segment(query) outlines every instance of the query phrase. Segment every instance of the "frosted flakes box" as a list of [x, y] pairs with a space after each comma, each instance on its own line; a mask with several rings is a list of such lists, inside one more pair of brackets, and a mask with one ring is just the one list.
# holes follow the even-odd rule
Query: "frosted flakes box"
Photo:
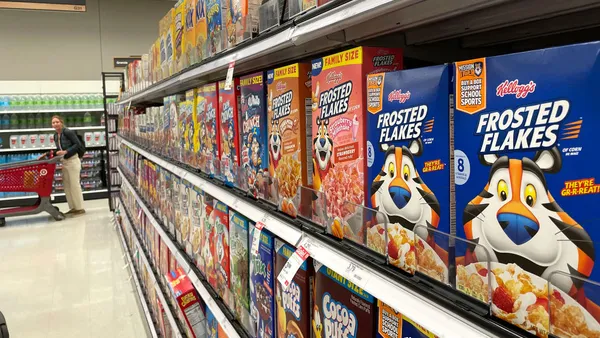
[[202, 229], [205, 209], [203, 203], [204, 194], [201, 188], [200, 188], [192, 184], [192, 189], [190, 193], [190, 199], [191, 207], [189, 210], [189, 216], [191, 224], [189, 237], [185, 247], [187, 255], [192, 258], [193, 262], [198, 266], [198, 254], [199, 256], [202, 240]]
[[[258, 249], [258, 254], [251, 253], [250, 266], [250, 291], [251, 299], [250, 312], [253, 322], [253, 326], [257, 328], [257, 338], [272, 338], [276, 335], [274, 326], [276, 314], [274, 311], [274, 274], [273, 270], [274, 264], [274, 236], [264, 229], [260, 234]], [[257, 229], [253, 227], [250, 236], [250, 246], [252, 249], [253, 234]]]
[[[276, 281], [275, 290], [276, 306], [277, 310], [276, 315], [277, 322], [276, 327], [277, 337], [311, 338], [311, 315], [312, 311], [311, 304], [312, 296], [311, 292], [314, 278], [312, 271], [313, 265], [310, 257], [304, 261], [294, 276], [288, 287], [284, 288], [280, 283]], [[296, 249], [292, 246], [279, 239], [275, 239], [276, 256], [275, 261], [275, 275], [279, 275], [283, 269], [285, 265]]]
[[449, 234], [455, 231], [451, 229], [450, 198], [450, 178], [449, 123], [451, 96], [450, 66], [445, 65], [369, 75], [367, 79], [367, 147], [368, 187], [367, 206], [386, 215], [389, 221], [387, 228], [387, 238], [382, 224], [374, 224], [366, 230], [368, 248], [384, 254], [387, 242], [388, 263], [411, 273], [419, 271], [443, 283], [449, 283], [448, 268]]
[[249, 227], [254, 226], [246, 217], [230, 208], [229, 213], [230, 234], [231, 288], [235, 302], [234, 305], [234, 312], [236, 317], [243, 327], [250, 328], [250, 319], [249, 315], [250, 311], [249, 276]]
[[222, 25], [221, 0], [206, 0], [207, 31], [208, 52], [208, 56], [212, 56], [222, 51], [223, 46]]
[[202, 86], [203, 112], [199, 112], [201, 123], [200, 136], [201, 154], [204, 158], [204, 171], [211, 175], [217, 174], [218, 166], [218, 160], [220, 157], [220, 135], [219, 131], [220, 121], [218, 101], [218, 90], [217, 83], [213, 83]]
[[184, 50], [185, 46], [186, 16], [186, 0], [179, 0], [176, 4], [174, 8], [174, 17], [173, 21], [174, 27], [174, 58], [175, 62], [174, 69], [174, 73], [178, 72], [185, 68], [184, 63], [185, 57]]
[[315, 269], [314, 306], [312, 320], [312, 329], [316, 337], [330, 338], [335, 337], [361, 338], [374, 336], [376, 329], [375, 319], [376, 313], [374, 297], [331, 269], [313, 260]]
[[217, 284], [215, 285], [215, 289], [221, 298], [229, 302], [230, 298], [229, 292], [230, 286], [230, 266], [229, 217], [229, 207], [221, 201], [215, 201], [214, 207], [215, 217], [215, 242], [215, 254], [213, 258], [215, 261], [215, 266], [217, 274]]
[[264, 73], [260, 72], [240, 78], [241, 96], [241, 112], [242, 116], [241, 144], [241, 165], [246, 172], [248, 179], [248, 185], [250, 193], [256, 198], [259, 197], [259, 188], [264, 182], [268, 173], [267, 125], [267, 119], [265, 99], [265, 90]]
[[267, 105], [267, 113], [269, 168], [269, 175], [276, 183], [270, 185], [268, 193], [275, 198], [275, 202], [282, 211], [295, 218], [300, 205], [300, 194], [298, 190], [300, 186], [310, 186], [312, 178], [311, 152], [306, 150], [310, 145], [310, 141], [307, 142], [307, 136], [311, 135], [312, 117], [312, 109], [310, 73], [310, 64], [296, 63], [291, 65], [267, 71], [267, 86], [268, 90]]
[[435, 338], [438, 337], [428, 330], [394, 309], [390, 306], [379, 300], [378, 301], [378, 317], [376, 338], [401, 338], [405, 337], [418, 338]]
[[[455, 172], [458, 236], [469, 240], [471, 244], [456, 247], [457, 289], [488, 303], [488, 289], [491, 289], [492, 314], [543, 338], [550, 333], [561, 337], [600, 336], [600, 290], [596, 282], [600, 280], [600, 271], [594, 267], [595, 245], [600, 235], [595, 228], [595, 214], [593, 206], [600, 202], [599, 188], [594, 182], [598, 173], [595, 165], [599, 117], [593, 110], [598, 104], [597, 94], [600, 87], [600, 42], [595, 42], [500, 56], [463, 61], [455, 63]], [[487, 285], [490, 272], [492, 285]]]
[[183, 68], [190, 66], [198, 62], [196, 55], [196, 31], [195, 27], [196, 23], [196, 9], [198, 0], [185, 0], [185, 19], [184, 42], [182, 52], [184, 56]]
[[362, 243], [364, 234], [362, 215], [360, 207], [365, 202], [364, 194], [367, 185], [365, 156], [366, 136], [366, 110], [364, 105], [366, 89], [366, 75], [402, 69], [402, 50], [368, 47], [357, 47], [312, 61], [312, 125], [313, 185], [315, 190], [324, 192], [327, 201], [326, 220], [329, 232], [339, 238], [345, 238]]
[[239, 135], [238, 103], [240, 102], [240, 79], [235, 77], [230, 90], [225, 90], [225, 81], [219, 81], [219, 107], [220, 119], [219, 123], [221, 164], [221, 171], [227, 185], [233, 186], [238, 172], [240, 154]]
[[183, 123], [183, 134], [182, 136], [184, 144], [183, 158], [183, 162], [193, 167], [197, 166], [195, 153], [195, 143], [196, 141], [195, 136], [197, 129], [196, 125], [197, 123], [197, 114], [196, 109], [197, 89], [187, 90], [185, 96], [186, 98], [184, 107], [185, 111], [183, 115], [185, 119]]
[[195, 15], [195, 37], [196, 41], [195, 45], [196, 51], [195, 55], [197, 62], [201, 62], [201, 61], [209, 56], [208, 51], [207, 27], [206, 6], [206, 0], [197, 0], [196, 4]]

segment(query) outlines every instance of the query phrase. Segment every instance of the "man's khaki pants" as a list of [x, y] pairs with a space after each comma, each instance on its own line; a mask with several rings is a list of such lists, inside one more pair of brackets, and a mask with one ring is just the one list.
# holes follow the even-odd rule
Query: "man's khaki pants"
[[77, 154], [76, 154], [68, 159], [62, 159], [63, 166], [62, 173], [65, 193], [68, 204], [70, 210], [83, 210], [83, 198], [80, 181], [81, 162]]

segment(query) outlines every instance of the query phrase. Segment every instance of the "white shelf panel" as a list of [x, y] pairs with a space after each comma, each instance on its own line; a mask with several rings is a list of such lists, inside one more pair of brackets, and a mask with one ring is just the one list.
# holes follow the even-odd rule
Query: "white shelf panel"
[[162, 239], [169, 249], [175, 256], [177, 261], [186, 273], [195, 287], [199, 294], [213, 314], [229, 338], [240, 338], [240, 336], [223, 312], [211, 296], [209, 292], [196, 274], [192, 269], [188, 261], [185, 257], [186, 254], [180, 251], [175, 244], [154, 217], [148, 208], [119, 168], [118, 170], [122, 177], [123, 175], [122, 185], [127, 186], [138, 202], [150, 222], [158, 232]]
[[6, 113], [11, 114], [40, 113], [67, 113], [90, 112], [103, 112], [105, 108], [78, 108], [76, 109], [53, 109], [31, 110], [0, 110], [0, 114], [4, 114]]
[[[33, 195], [29, 196], [24, 196], [10, 197], [6, 197], [0, 198], [0, 201], [4, 201], [21, 200], [37, 198], [37, 195]], [[96, 190], [82, 191], [83, 195], [95, 193], [107, 192], [107, 189], [100, 189]], [[52, 200], [56, 199], [54, 198], [60, 196], [65, 196], [65, 193], [55, 193], [51, 194], [51, 200]]]
[[[127, 263], [130, 268], [136, 291], [146, 319], [152, 338], [158, 338], [158, 336], [152, 317], [148, 308], [147, 302], [142, 291], [141, 284], [135, 271], [134, 267], [132, 263], [132, 255], [125, 241], [124, 235], [120, 225], [116, 225], [121, 242], [124, 251], [127, 258]], [[126, 217], [122, 218], [126, 220]], [[130, 222], [127, 220], [128, 224]]]
[[[265, 228], [280, 238], [294, 245], [298, 244], [301, 239], [309, 243], [311, 257], [324, 264], [406, 316], [441, 337], [455, 337], [458, 331], [463, 338], [499, 337], [498, 336], [440, 307], [432, 301], [374, 269], [364, 265], [341, 251], [328, 245], [327, 243], [308, 233], [304, 233], [295, 226], [285, 221], [270, 216], [270, 213], [257, 206], [239, 198], [227, 189], [216, 185], [191, 172], [176, 166], [140, 148], [128, 141], [121, 138], [122, 142], [143, 156], [180, 177], [187, 180], [255, 222], [261, 221], [266, 224]], [[350, 265], [354, 267], [353, 273], [348, 273]], [[123, 179], [124, 184], [131, 186], [127, 180]]]
[[[154, 286], [158, 297], [162, 304], [166, 314], [169, 322], [171, 326], [175, 332], [175, 336], [181, 338], [183, 337], [183, 334], [179, 331], [179, 327], [175, 318], [172, 312], [166, 297], [163, 293], [162, 289], [154, 273], [154, 270], [150, 264], [145, 252], [141, 249], [142, 247], [137, 237], [137, 234], [134, 233], [133, 239], [136, 245], [139, 249], [138, 250], [143, 263], [146, 267], [146, 269], [150, 272], [149, 275], [151, 282]], [[120, 205], [124, 207], [123, 201], [119, 197]], [[123, 215], [123, 219], [127, 219], [127, 222], [129, 222], [127, 215]], [[133, 226], [130, 222], [129, 225], [131, 227]]]
[[[32, 132], [40, 132], [51, 131], [51, 132], [55, 131], [54, 128], [31, 128], [29, 129], [4, 129], [0, 130], [0, 133], [13, 133]], [[103, 129], [106, 127], [104, 126], [87, 126], [85, 127], [69, 127], [70, 130], [94, 130]]]

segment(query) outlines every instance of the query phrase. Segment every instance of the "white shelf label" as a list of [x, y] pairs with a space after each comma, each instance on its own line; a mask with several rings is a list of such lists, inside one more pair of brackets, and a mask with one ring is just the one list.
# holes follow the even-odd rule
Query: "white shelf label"
[[234, 72], [235, 60], [229, 63], [229, 67], [227, 72], [226, 79], [224, 87], [225, 90], [231, 90], [231, 89], [233, 85], [233, 76]]
[[299, 246], [296, 251], [292, 254], [284, 266], [277, 279], [281, 284], [284, 290], [286, 290], [290, 284], [296, 273], [300, 267], [305, 261], [309, 257], [309, 253], [303, 246]]
[[345, 272], [349, 279], [356, 285], [363, 289], [368, 283], [372, 275], [367, 272], [367, 271], [357, 264], [353, 262], [349, 262], [348, 266], [346, 268]]
[[259, 250], [259, 243], [262, 230], [265, 226], [265, 223], [261, 222], [258, 222], [255, 224], [255, 228], [253, 232], [252, 243], [251, 252], [253, 255], [257, 255]]

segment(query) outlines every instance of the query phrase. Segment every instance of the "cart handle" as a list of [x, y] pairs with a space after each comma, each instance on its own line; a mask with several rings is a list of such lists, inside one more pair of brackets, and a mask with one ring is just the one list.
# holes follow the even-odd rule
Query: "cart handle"
[[64, 156], [54, 156], [53, 158], [47, 159], [42, 159], [46, 156], [45, 155], [39, 159], [14, 162], [9, 163], [0, 165], [0, 169], [6, 169], [22, 167], [27, 165], [48, 164], [54, 164], [62, 160]]

